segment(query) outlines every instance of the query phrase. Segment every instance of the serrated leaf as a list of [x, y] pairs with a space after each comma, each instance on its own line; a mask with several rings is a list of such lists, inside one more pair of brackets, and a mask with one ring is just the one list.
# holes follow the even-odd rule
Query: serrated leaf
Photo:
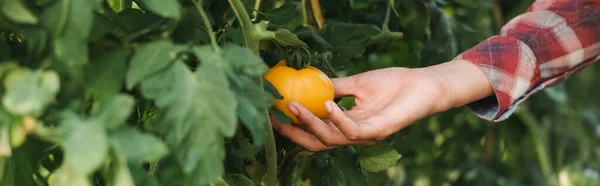
[[366, 170], [370, 172], [377, 172], [385, 170], [396, 165], [398, 160], [402, 157], [395, 149], [391, 148], [387, 142], [381, 142], [377, 144], [372, 146], [366, 146], [361, 148], [359, 152], [359, 161], [361, 166]]
[[86, 89], [87, 93], [98, 97], [99, 98], [109, 97], [117, 94], [122, 87], [124, 83], [125, 76], [127, 64], [127, 57], [129, 53], [125, 50], [115, 50], [115, 51], [100, 55], [92, 60], [90, 64], [86, 67], [85, 82]]
[[225, 177], [225, 178], [229, 186], [254, 186], [255, 184], [247, 177], [242, 174], [230, 174]]
[[144, 133], [134, 128], [130, 127], [125, 127], [110, 133], [109, 133], [111, 145], [124, 155], [127, 161], [135, 165], [140, 165], [145, 162], [157, 161], [165, 156], [169, 152], [167, 146], [158, 138], [150, 134]]
[[65, 155], [64, 156], [63, 164], [61, 168], [69, 167], [74, 171], [82, 175], [89, 175], [98, 169], [104, 161], [108, 152], [108, 139], [103, 127], [101, 121], [94, 119], [82, 118], [72, 113], [65, 113], [60, 122], [60, 129], [63, 133], [65, 141], [63, 145]]
[[282, 25], [287, 23], [291, 20], [296, 16], [297, 12], [296, 13], [297, 4], [289, 3], [287, 3], [277, 8], [264, 13], [264, 15], [271, 23]]
[[219, 70], [228, 76], [228, 79], [231, 83], [231, 88], [235, 91], [238, 104], [237, 109], [237, 116], [245, 127], [249, 130], [252, 135], [255, 145], [262, 145], [264, 142], [264, 126], [266, 126], [267, 118], [264, 114], [264, 110], [272, 105], [272, 96], [265, 92], [250, 79], [253, 77], [261, 77], [263, 70], [266, 70], [266, 65], [263, 63], [261, 58], [253, 54], [247, 49], [234, 45], [228, 44], [220, 53], [216, 53], [211, 47], [195, 47], [194, 52], [201, 62], [211, 64], [217, 66]]
[[5, 79], [4, 86], [6, 91], [2, 99], [3, 105], [8, 112], [15, 115], [28, 116], [36, 117], [40, 115], [44, 112], [46, 106], [52, 103], [60, 86], [60, 82], [56, 73], [52, 71], [40, 71], [42, 70], [32, 71], [25, 69], [21, 70], [12, 70]]
[[242, 73], [248, 76], [253, 77], [260, 77], [268, 71], [268, 67], [259, 56], [253, 53], [248, 49], [237, 45], [231, 44], [227, 44], [221, 49], [224, 55], [224, 59], [232, 66], [234, 71], [238, 73]]
[[140, 46], [135, 49], [135, 55], [132, 57], [130, 66], [128, 71], [126, 75], [126, 83], [127, 89], [130, 89], [141, 81], [147, 78], [152, 74], [157, 73], [157, 72], [166, 68], [171, 64], [173, 60], [171, 51], [174, 47], [172, 43], [168, 41], [164, 40], [160, 40], [149, 43]]
[[[203, 95], [205, 103], [196, 103], [199, 104], [209, 104], [215, 111], [212, 113], [207, 113], [204, 121], [208, 123], [211, 123], [219, 126], [220, 131], [223, 136], [228, 138], [233, 137], [237, 128], [237, 120], [235, 116], [235, 109], [238, 105], [237, 101], [235, 101], [235, 95], [229, 89], [229, 83], [226, 76], [213, 64], [207, 63], [201, 65], [197, 70], [195, 74], [198, 81], [199, 88], [197, 88], [198, 94]], [[199, 112], [206, 113], [205, 109]]]
[[136, 4], [138, 5], [144, 10], [150, 11], [154, 13], [164, 17], [169, 18], [179, 19], [181, 15], [179, 2], [176, 0], [135, 0]]
[[0, 6], [2, 9], [2, 13], [9, 19], [13, 21], [18, 23], [29, 24], [37, 24], [38, 20], [36, 16], [23, 5], [21, 0], [5, 0], [0, 2]]
[[167, 145], [175, 150], [176, 165], [168, 169], [180, 169], [183, 174], [188, 175], [196, 171], [203, 174], [190, 178], [204, 184], [219, 177], [223, 171], [224, 148], [222, 142], [222, 136], [232, 136], [235, 131], [237, 122], [235, 115], [237, 104], [236, 98], [229, 88], [227, 79], [220, 69], [210, 63], [202, 63], [194, 75], [184, 63], [178, 62], [166, 70], [142, 82], [142, 94], [147, 98], [154, 100], [156, 105], [163, 110], [154, 126], [156, 131], [165, 133]]
[[123, 94], [120, 94], [102, 99], [98, 102], [96, 106], [97, 111], [95, 116], [103, 122], [104, 126], [108, 129], [114, 129], [118, 127], [123, 126], [128, 118], [132, 112], [135, 101], [133, 97], [129, 95]]
[[308, 49], [309, 47], [308, 45], [301, 40], [294, 34], [288, 30], [286, 29], [280, 28], [275, 31], [275, 41], [281, 45], [285, 47], [291, 46], [296, 47], [303, 47]]

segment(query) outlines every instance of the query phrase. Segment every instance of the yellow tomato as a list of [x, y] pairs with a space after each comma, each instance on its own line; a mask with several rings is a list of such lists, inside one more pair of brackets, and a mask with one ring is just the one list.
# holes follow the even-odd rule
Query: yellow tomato
[[278, 64], [270, 69], [264, 76], [269, 82], [271, 82], [278, 91], [284, 98], [283, 100], [274, 99], [274, 104], [277, 109], [281, 111], [287, 116], [292, 119], [294, 124], [299, 124], [298, 119], [288, 110], [288, 102], [292, 100], [299, 102], [316, 116], [320, 118], [328, 117], [328, 113], [324, 104], [326, 100], [334, 100], [334, 90], [332, 82], [326, 74], [318, 69], [312, 66], [298, 70], [287, 66], [285, 60], [281, 60]]

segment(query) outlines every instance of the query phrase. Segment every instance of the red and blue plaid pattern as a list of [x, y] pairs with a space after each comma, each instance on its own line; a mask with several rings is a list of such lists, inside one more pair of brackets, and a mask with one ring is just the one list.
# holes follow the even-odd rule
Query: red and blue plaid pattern
[[600, 59], [600, 0], [538, 0], [529, 7], [527, 12], [513, 19], [503, 26], [500, 35], [491, 37], [472, 48], [460, 54], [457, 58], [467, 60], [478, 66], [486, 75], [494, 90], [495, 96], [475, 102], [469, 105], [481, 118], [495, 122], [504, 120], [512, 114], [517, 106], [532, 95], [545, 88], [556, 84], [594, 62]]

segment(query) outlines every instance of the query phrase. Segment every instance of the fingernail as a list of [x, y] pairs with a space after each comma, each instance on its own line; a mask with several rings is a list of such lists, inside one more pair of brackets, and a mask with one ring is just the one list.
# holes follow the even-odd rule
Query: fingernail
[[325, 104], [326, 108], [328, 112], [332, 112], [333, 106], [331, 102], [330, 101], [326, 101]]
[[298, 115], [298, 111], [295, 105], [291, 102], [288, 104], [289, 109], [293, 114], [297, 116]]

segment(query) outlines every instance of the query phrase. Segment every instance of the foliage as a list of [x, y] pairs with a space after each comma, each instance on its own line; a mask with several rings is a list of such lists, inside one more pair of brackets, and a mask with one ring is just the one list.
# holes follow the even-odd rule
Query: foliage
[[[0, 0], [0, 133], [0, 185], [100, 186], [165, 185], [273, 185], [276, 180], [282, 185], [551, 185], [559, 184], [592, 185], [600, 183], [598, 154], [600, 150], [600, 99], [595, 98], [599, 76], [594, 65], [561, 84], [531, 98], [509, 120], [499, 123], [484, 122], [465, 108], [456, 109], [421, 120], [374, 146], [339, 148], [323, 152], [308, 152], [271, 130], [267, 112], [281, 119], [290, 119], [273, 109], [272, 99], [282, 99], [275, 88], [261, 77], [268, 69], [282, 59], [308, 60], [331, 77], [345, 76], [385, 67], [420, 67], [444, 62], [499, 31], [500, 26], [526, 9], [532, 1], [464, 0], [331, 0], [325, 1], [273, 0], [39, 0]], [[352, 99], [337, 100], [342, 107], [352, 106]]]

